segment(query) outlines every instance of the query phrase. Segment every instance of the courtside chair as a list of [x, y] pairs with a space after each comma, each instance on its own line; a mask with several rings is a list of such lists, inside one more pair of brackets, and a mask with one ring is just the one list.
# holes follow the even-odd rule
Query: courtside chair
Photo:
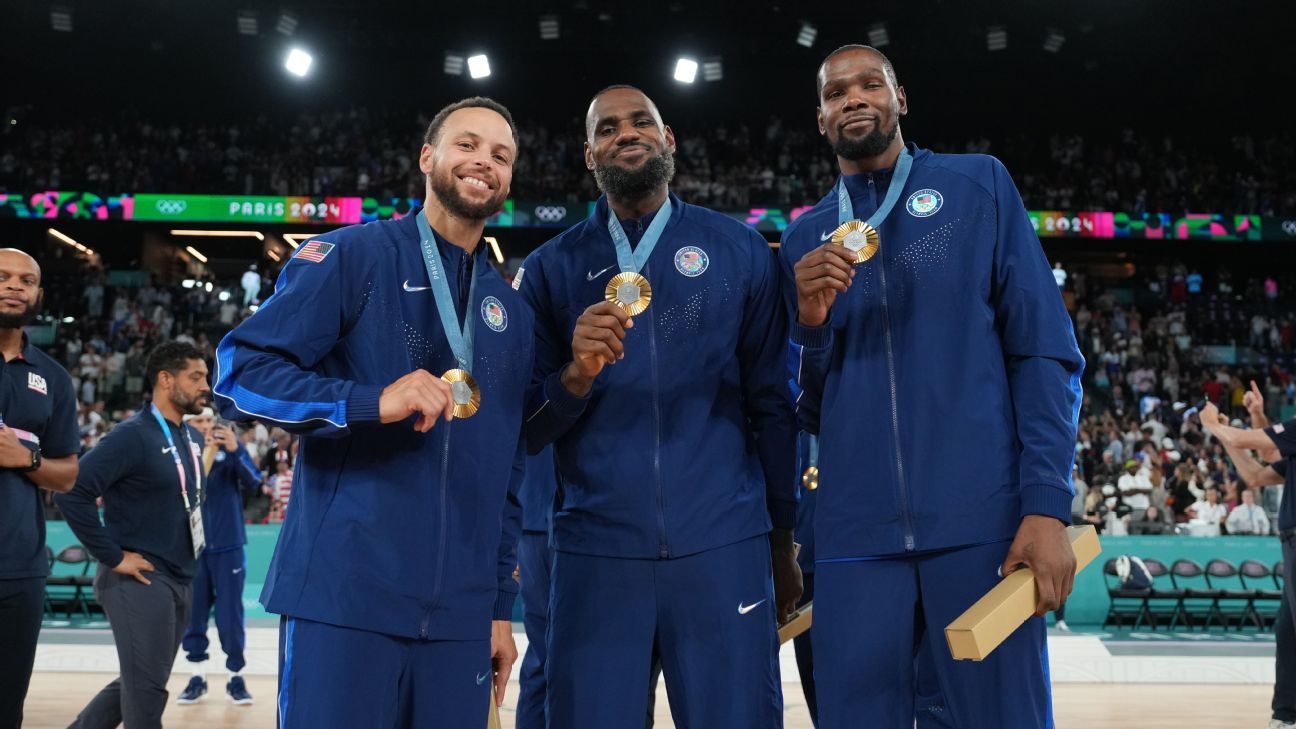
[[1173, 625], [1177, 618], [1183, 618], [1183, 601], [1186, 591], [1175, 587], [1166, 587], [1170, 570], [1163, 561], [1153, 558], [1144, 558], [1143, 561], [1153, 579], [1153, 586], [1148, 597], [1148, 611], [1152, 628], [1155, 631], [1163, 619]]
[[1259, 631], [1264, 628], [1254, 608], [1255, 590], [1247, 588], [1241, 577], [1239, 570], [1231, 561], [1221, 558], [1209, 560], [1206, 566], [1206, 581], [1211, 588], [1219, 590], [1219, 596], [1215, 602], [1216, 610], [1212, 612], [1212, 616], [1219, 615], [1226, 631], [1235, 619], [1239, 632], [1249, 619]]
[[1127, 588], [1120, 585], [1115, 558], [1105, 561], [1103, 568], [1103, 574], [1109, 598], [1109, 608], [1102, 627], [1113, 626], [1117, 628], [1124, 627], [1126, 619], [1132, 619], [1132, 628], [1137, 630], [1145, 619], [1151, 622], [1147, 601], [1151, 589], [1143, 588]]
[[1180, 603], [1181, 607], [1180, 615], [1171, 621], [1171, 631], [1177, 626], [1177, 618], [1181, 616], [1190, 630], [1194, 623], [1202, 625], [1203, 630], [1208, 629], [1210, 622], [1217, 618], [1223, 623], [1217, 602], [1220, 596], [1221, 590], [1211, 588], [1206, 579], [1206, 572], [1199, 563], [1190, 559], [1177, 559], [1171, 566], [1170, 575], [1173, 586], [1186, 590]]
[[1281, 603], [1282, 593], [1280, 589], [1271, 589], [1269, 585], [1274, 584], [1272, 570], [1264, 563], [1251, 558], [1242, 562], [1239, 568], [1240, 578], [1243, 584], [1255, 591], [1252, 601], [1252, 611], [1259, 621], [1262, 629], [1268, 629], [1273, 626]]

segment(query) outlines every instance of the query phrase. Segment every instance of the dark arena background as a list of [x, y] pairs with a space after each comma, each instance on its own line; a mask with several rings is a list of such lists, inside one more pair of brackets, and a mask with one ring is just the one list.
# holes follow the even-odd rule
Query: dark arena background
[[[386, 0], [306, 2], [11, 0], [0, 4], [0, 247], [28, 251], [42, 265], [43, 306], [26, 335], [68, 369], [77, 390], [82, 447], [87, 451], [142, 403], [144, 354], [162, 340], [187, 339], [212, 358], [217, 344], [273, 292], [278, 271], [309, 239], [345, 225], [403, 217], [423, 201], [418, 154], [431, 115], [456, 99], [484, 94], [510, 107], [521, 136], [511, 195], [484, 231], [495, 265], [510, 278], [531, 251], [591, 214], [600, 193], [581, 155], [590, 96], [610, 84], [634, 84], [653, 98], [676, 137], [674, 193], [751, 226], [775, 246], [788, 225], [831, 191], [839, 170], [816, 126], [816, 70], [829, 51], [848, 43], [870, 44], [888, 55], [909, 98], [903, 138], [935, 152], [992, 154], [1005, 164], [1022, 196], [1087, 360], [1076, 454], [1074, 522], [1098, 528], [1104, 553], [1078, 576], [1063, 618], [1048, 615], [1050, 670], [1057, 727], [1290, 727], [1296, 713], [1296, 635], [1276, 636], [1282, 586], [1278, 518], [1282, 487], [1251, 485], [1188, 409], [1208, 397], [1240, 428], [1260, 413], [1276, 424], [1296, 415], [1296, 139], [1291, 121], [1296, 10], [1282, 2], [899, 3], [590, 2], [394, 3]], [[247, 533], [247, 683], [256, 703], [230, 704], [214, 626], [211, 692], [202, 704], [176, 705], [191, 675], [183, 651], [177, 657], [164, 722], [177, 727], [274, 727], [279, 621], [257, 602], [291, 490], [296, 443], [289, 434], [254, 425], [239, 432], [264, 481], [243, 496]], [[24, 727], [64, 727], [118, 669], [111, 631], [89, 583], [96, 567], [45, 492], [51, 574]], [[791, 644], [781, 654], [785, 727], [811, 727]], [[1198, 514], [1213, 497], [1230, 512], [1251, 500], [1267, 514], [1264, 530]], [[1114, 561], [1127, 555], [1156, 567], [1150, 589], [1126, 587]], [[517, 665], [500, 715], [504, 728], [516, 725]], [[656, 726], [673, 727], [664, 681], [655, 702]], [[517, 647], [526, 648], [520, 604], [514, 612]], [[942, 459], [940, 443], [922, 457]]]

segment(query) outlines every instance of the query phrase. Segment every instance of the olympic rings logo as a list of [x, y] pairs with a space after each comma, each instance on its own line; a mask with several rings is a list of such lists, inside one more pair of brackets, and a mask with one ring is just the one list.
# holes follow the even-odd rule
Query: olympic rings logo
[[536, 218], [544, 222], [558, 222], [564, 219], [567, 214], [565, 207], [561, 206], [537, 206], [534, 211]]
[[1290, 236], [1296, 236], [1296, 220], [1284, 220], [1281, 225], [1282, 231]]
[[183, 213], [187, 207], [187, 202], [183, 200], [164, 200], [157, 200], [155, 206], [159, 213], [167, 215], [177, 215]]

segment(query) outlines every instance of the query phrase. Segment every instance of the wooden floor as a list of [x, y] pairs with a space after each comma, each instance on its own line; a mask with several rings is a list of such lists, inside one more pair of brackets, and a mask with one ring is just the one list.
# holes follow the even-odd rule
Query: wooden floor
[[[1194, 684], [1061, 684], [1054, 689], [1056, 723], [1059, 729], [1110, 729], [1132, 727], [1143, 729], [1261, 729], [1267, 725], [1272, 688], [1255, 685], [1222, 686]], [[257, 703], [242, 708], [230, 704], [222, 691], [223, 675], [211, 676], [212, 691], [203, 702], [192, 706], [169, 705], [163, 720], [166, 727], [216, 729], [271, 729], [275, 726], [273, 677], [251, 676], [247, 681]], [[103, 673], [63, 673], [39, 672], [34, 675], [26, 706], [25, 729], [64, 729], [87, 701], [113, 677]], [[786, 684], [786, 729], [811, 729], [797, 685]], [[504, 729], [514, 728], [513, 706], [516, 700], [516, 687], [513, 683], [501, 717]], [[659, 729], [673, 729], [663, 690], [657, 704]], [[170, 684], [173, 700], [188, 680], [188, 675], [175, 674]]]

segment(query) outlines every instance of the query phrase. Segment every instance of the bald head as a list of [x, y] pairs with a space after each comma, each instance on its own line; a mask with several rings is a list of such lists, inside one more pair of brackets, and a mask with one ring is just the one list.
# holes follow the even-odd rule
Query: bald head
[[0, 251], [0, 269], [8, 267], [13, 267], [26, 268], [35, 273], [37, 280], [39, 284], [40, 270], [39, 265], [35, 259], [24, 251], [14, 248], [2, 248]]
[[591, 99], [585, 122], [588, 141], [593, 141], [596, 127], [601, 120], [609, 120], [609, 113], [627, 107], [642, 111], [651, 117], [658, 127], [665, 126], [659, 111], [655, 104], [647, 94], [637, 87], [626, 84], [614, 84], [599, 91]]
[[880, 51], [870, 46], [861, 44], [849, 44], [840, 47], [830, 53], [821, 64], [818, 70], [816, 78], [816, 88], [817, 96], [821, 97], [823, 88], [826, 82], [828, 66], [834, 59], [847, 54], [853, 55], [860, 54], [866, 54], [874, 56], [880, 64], [892, 87], [899, 87], [895, 70], [888, 57]]

